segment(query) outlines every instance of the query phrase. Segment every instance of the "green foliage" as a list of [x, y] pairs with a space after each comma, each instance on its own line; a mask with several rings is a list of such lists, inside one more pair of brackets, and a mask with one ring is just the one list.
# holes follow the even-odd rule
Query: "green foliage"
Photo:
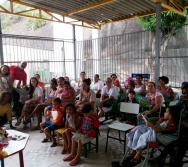
[[[163, 12], [161, 15], [161, 29], [162, 35], [167, 35], [167, 34], [172, 32], [174, 34], [172, 35], [177, 35], [178, 33], [181, 29], [187, 22], [187, 17], [185, 16], [180, 15], [175, 13], [171, 11], [167, 11], [169, 12]], [[151, 32], [155, 33], [156, 23], [156, 14], [148, 16], [138, 18], [138, 22], [142, 27], [144, 30], [153, 31]], [[187, 10], [185, 10], [185, 15], [187, 15]]]
[[21, 17], [9, 15], [1, 14], [1, 22], [2, 30], [3, 30], [7, 32], [11, 31], [11, 26], [16, 23], [20, 21], [21, 19]]
[[[30, 20], [30, 17], [27, 21], [27, 24], [26, 24], [28, 28], [32, 30], [36, 30], [41, 27], [45, 25], [46, 25], [47, 22], [45, 20], [41, 20], [32, 18]], [[38, 12], [34, 11], [29, 11], [31, 12], [26, 12], [26, 15], [31, 16], [38, 16]], [[43, 18], [47, 18], [43, 15], [42, 16]]]

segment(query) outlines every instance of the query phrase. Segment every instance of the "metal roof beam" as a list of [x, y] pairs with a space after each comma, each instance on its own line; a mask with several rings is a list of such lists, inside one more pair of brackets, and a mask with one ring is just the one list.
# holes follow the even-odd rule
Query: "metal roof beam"
[[[61, 14], [59, 13], [53, 12], [49, 10], [35, 6], [36, 5], [31, 5], [23, 2], [19, 0], [9, 0], [10, 2], [10, 10], [9, 10], [5, 8], [1, 5], [0, 6], [0, 13], [9, 14], [18, 16], [31, 18], [43, 20], [48, 21], [63, 23], [68, 24], [84, 27], [89, 28], [100, 29], [101, 27], [101, 26], [96, 24], [96, 25], [90, 22], [82, 20], [76, 19], [75, 18], [71, 16], [71, 19], [73, 20], [74, 18], [75, 22], [73, 21], [65, 21], [65, 19], [62, 13]], [[23, 5], [27, 7], [30, 7], [30, 9], [17, 12], [13, 11], [14, 7], [15, 4], [19, 4]], [[39, 10], [39, 16], [33, 16], [27, 15], [27, 11], [38, 10]], [[52, 18], [46, 18], [42, 17], [42, 12], [47, 13]], [[55, 15], [55, 14], [59, 15], [62, 19], [57, 18]], [[78, 23], [82, 22], [81, 23], [81, 24]]]
[[184, 10], [183, 6], [182, 6], [175, 1], [173, 0], [166, 1], [169, 3], [167, 3], [163, 0], [150, 0], [153, 2], [157, 3], [157, 2], [161, 3], [161, 6], [167, 9], [176, 13], [180, 15], [184, 15], [184, 11], [182, 10]]
[[67, 16], [70, 15], [80, 12], [91, 9], [92, 8], [96, 8], [96, 7], [104, 5], [110, 3], [117, 1], [115, 0], [102, 0], [102, 1], [89, 5], [85, 6], [81, 8], [76, 9], [65, 13], [63, 15]]
[[[108, 24], [113, 22], [117, 22], [131, 19], [136, 18], [147, 16], [151, 15], [156, 13], [156, 11], [152, 11], [147, 13], [142, 14], [144, 13], [136, 15], [128, 16], [118, 19], [114, 19], [111, 21], [106, 22], [102, 22], [101, 25]], [[162, 12], [167, 12], [167, 9], [162, 9]]]

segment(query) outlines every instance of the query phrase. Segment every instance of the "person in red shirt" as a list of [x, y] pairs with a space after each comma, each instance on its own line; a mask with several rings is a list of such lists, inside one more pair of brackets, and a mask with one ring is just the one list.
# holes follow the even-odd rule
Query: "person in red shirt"
[[41, 142], [43, 143], [48, 142], [49, 138], [51, 141], [51, 138], [53, 142], [51, 146], [51, 147], [55, 147], [57, 144], [56, 139], [51, 133], [51, 131], [54, 131], [59, 128], [62, 127], [63, 123], [64, 110], [62, 106], [61, 108], [61, 99], [59, 98], [55, 98], [52, 102], [53, 107], [52, 110], [51, 112], [50, 110], [49, 118], [50, 116], [50, 121], [45, 122], [41, 123], [40, 124], [41, 129], [43, 130], [46, 136]]
[[[71, 154], [63, 159], [65, 161], [72, 161], [68, 164], [71, 166], [74, 166], [78, 164], [80, 160], [80, 158], [82, 147], [83, 144], [87, 143], [92, 140], [96, 137], [99, 126], [100, 125], [99, 122], [97, 115], [94, 113], [93, 106], [90, 104], [85, 104], [83, 107], [82, 112], [84, 115], [84, 117], [80, 117], [80, 126], [79, 130], [77, 130], [76, 134], [75, 132], [72, 138], [72, 147]], [[76, 153], [76, 147], [78, 143], [78, 148]]]
[[[13, 87], [20, 88], [21, 82], [23, 82], [23, 86], [25, 86], [27, 81], [27, 75], [25, 71], [24, 70], [27, 66], [27, 62], [24, 61], [22, 62], [18, 65], [14, 65], [10, 66], [10, 78], [12, 82], [13, 83]], [[13, 102], [13, 111], [16, 111], [16, 115], [20, 117], [18, 109], [20, 104], [20, 102], [19, 104], [20, 95], [14, 88], [12, 92]], [[16, 80], [19, 82], [14, 84], [14, 83]], [[15, 85], [16, 84], [18, 85]]]
[[13, 84], [15, 80], [16, 80], [20, 81], [14, 86], [19, 88], [22, 81], [24, 86], [25, 84], [26, 86], [27, 76], [27, 75], [25, 71], [24, 70], [27, 66], [27, 62], [24, 61], [22, 62], [17, 66], [16, 64], [16, 66], [14, 65], [10, 66], [10, 77]]

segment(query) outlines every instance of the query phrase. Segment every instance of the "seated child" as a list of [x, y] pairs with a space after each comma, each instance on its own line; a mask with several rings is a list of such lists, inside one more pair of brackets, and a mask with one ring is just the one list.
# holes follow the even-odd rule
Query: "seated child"
[[130, 92], [129, 90], [128, 97], [126, 99], [122, 99], [121, 102], [132, 103], [137, 103], [135, 97], [135, 91], [131, 90]]
[[72, 145], [71, 140], [72, 132], [76, 132], [77, 128], [78, 114], [77, 115], [76, 111], [77, 113], [75, 105], [71, 103], [70, 103], [65, 106], [66, 117], [65, 128], [66, 130], [62, 132], [63, 142], [64, 140], [63, 149], [61, 153], [63, 154], [68, 153], [70, 154], [71, 152], [71, 143]]
[[[80, 129], [73, 135], [72, 140], [72, 145], [71, 154], [63, 159], [65, 161], [72, 161], [68, 164], [71, 166], [74, 166], [78, 164], [80, 160], [81, 151], [82, 149], [82, 145], [92, 140], [96, 137], [97, 131], [99, 127], [99, 121], [97, 115], [94, 113], [93, 108], [90, 104], [85, 104], [83, 107], [82, 111], [84, 115], [84, 117], [80, 117]], [[76, 147], [78, 143], [78, 148], [76, 153]]]
[[51, 117], [50, 115], [51, 120], [47, 122], [40, 123], [40, 126], [41, 128], [44, 132], [46, 136], [42, 141], [42, 143], [47, 142], [48, 142], [49, 139], [53, 141], [53, 145], [52, 143], [51, 147], [55, 147], [57, 144], [56, 139], [51, 133], [51, 131], [54, 131], [62, 126], [63, 122], [64, 109], [61, 106], [61, 100], [60, 98], [56, 98], [54, 99], [53, 99], [52, 103], [53, 107], [51, 113], [50, 111], [51, 115]]
[[61, 97], [62, 105], [64, 108], [66, 104], [72, 102], [73, 100], [74, 92], [72, 91], [74, 91], [71, 87], [69, 82], [68, 81], [64, 81], [63, 85], [63, 89], [61, 91]]
[[180, 113], [179, 107], [175, 106], [169, 106], [164, 114], [164, 117], [160, 118], [156, 125], [155, 125], [145, 117], [146, 125], [141, 125], [137, 126], [130, 132], [126, 135], [129, 141], [128, 142], [127, 146], [132, 149], [128, 157], [123, 161], [122, 165], [127, 167], [131, 167], [135, 166], [141, 162], [141, 154], [143, 150], [147, 145], [147, 143], [156, 141], [156, 133], [162, 132], [165, 131], [174, 131], [176, 130], [176, 126], [179, 120], [179, 111]]
[[127, 87], [128, 89], [127, 88], [126, 93], [127, 95], [130, 91], [134, 91], [135, 85], [134, 83], [130, 83], [130, 85], [129, 83]]

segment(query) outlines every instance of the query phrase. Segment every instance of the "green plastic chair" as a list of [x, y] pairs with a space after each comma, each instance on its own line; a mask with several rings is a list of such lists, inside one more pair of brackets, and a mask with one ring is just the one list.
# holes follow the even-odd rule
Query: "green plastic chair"
[[142, 95], [136, 94], [135, 97], [137, 103], [139, 103], [139, 101], [144, 97]]
[[[94, 149], [96, 150], [96, 154], [98, 152], [99, 144], [99, 130], [97, 130], [96, 138], [91, 141], [89, 141], [89, 142], [84, 144], [83, 147], [84, 145], [84, 157], [87, 157], [87, 152]], [[95, 139], [95, 144], [94, 142]]]
[[164, 96], [165, 106], [168, 107], [171, 101], [169, 98], [165, 97]]

